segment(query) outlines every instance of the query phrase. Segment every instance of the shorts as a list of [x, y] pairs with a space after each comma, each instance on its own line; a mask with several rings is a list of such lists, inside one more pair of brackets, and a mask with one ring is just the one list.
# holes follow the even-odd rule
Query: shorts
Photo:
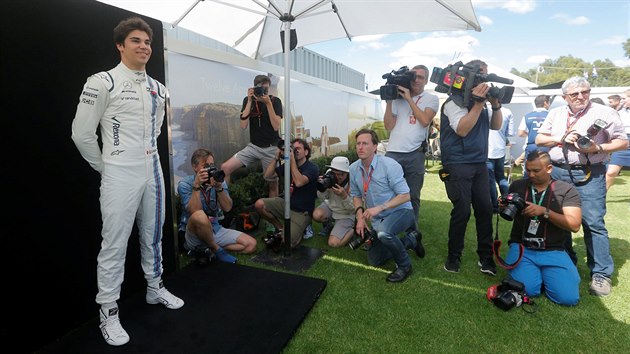
[[[303, 212], [291, 210], [290, 212], [291, 230], [291, 248], [296, 247], [301, 241], [303, 239], [304, 231], [308, 225], [312, 223], [312, 217], [309, 212]], [[262, 198], [266, 210], [279, 220], [284, 222], [284, 216], [285, 200], [280, 197], [276, 197], [272, 198]]]
[[[213, 236], [216, 243], [221, 247], [225, 247], [229, 245], [237, 243], [237, 238], [241, 235], [241, 231], [225, 228], [220, 225], [213, 225]], [[205, 242], [200, 239], [194, 234], [187, 229], [185, 235], [185, 245], [184, 245], [187, 250], [192, 250], [199, 246], [206, 245]]]
[[340, 240], [342, 240], [349, 230], [352, 230], [354, 226], [354, 219], [351, 217], [347, 218], [335, 219], [332, 218], [332, 211], [328, 205], [323, 203], [317, 208], [324, 210], [325, 217], [330, 220], [334, 220], [334, 226], [330, 233], [330, 236], [338, 238]]
[[[270, 163], [275, 163], [276, 156], [278, 152], [278, 146], [272, 146], [264, 148], [256, 146], [252, 143], [248, 143], [248, 145], [234, 155], [245, 167], [257, 161], [261, 161], [262, 168], [264, 172]], [[265, 178], [266, 181], [271, 182], [275, 182], [279, 179], [277, 175], [269, 178]]]

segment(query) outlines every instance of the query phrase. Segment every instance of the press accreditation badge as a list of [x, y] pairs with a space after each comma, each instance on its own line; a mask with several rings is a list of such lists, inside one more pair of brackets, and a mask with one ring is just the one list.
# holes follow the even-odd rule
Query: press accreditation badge
[[411, 114], [409, 117], [409, 124], [416, 124], [416, 119], [415, 115]]
[[537, 220], [530, 220], [530, 223], [528, 228], [527, 233], [532, 235], [536, 235], [540, 222]]

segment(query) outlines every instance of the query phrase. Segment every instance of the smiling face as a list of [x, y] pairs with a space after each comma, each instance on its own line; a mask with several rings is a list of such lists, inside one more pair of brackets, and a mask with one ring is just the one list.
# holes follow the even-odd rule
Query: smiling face
[[129, 69], [136, 70], [145, 70], [146, 65], [149, 60], [152, 53], [150, 36], [146, 32], [138, 30], [132, 30], [127, 36], [122, 44], [116, 44], [121, 56], [121, 60]]

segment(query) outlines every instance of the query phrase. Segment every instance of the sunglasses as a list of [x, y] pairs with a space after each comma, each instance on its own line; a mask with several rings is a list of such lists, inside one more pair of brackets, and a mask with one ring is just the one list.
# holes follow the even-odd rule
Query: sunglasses
[[588, 90], [584, 90], [579, 92], [569, 93], [565, 94], [568, 96], [573, 99], [577, 98], [580, 94], [583, 96], [587, 96], [591, 91], [589, 88]]

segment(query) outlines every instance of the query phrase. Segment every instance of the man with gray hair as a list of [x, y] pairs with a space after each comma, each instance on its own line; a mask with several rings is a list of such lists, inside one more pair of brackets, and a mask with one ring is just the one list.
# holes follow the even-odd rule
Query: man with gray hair
[[[553, 179], [574, 183], [580, 195], [582, 208], [582, 223], [587, 251], [587, 262], [592, 278], [588, 292], [597, 296], [608, 296], [611, 291], [611, 281], [614, 265], [610, 250], [608, 234], [604, 221], [606, 210], [606, 162], [611, 152], [628, 149], [628, 140], [618, 113], [613, 109], [604, 105], [594, 104], [589, 101], [591, 89], [590, 84], [584, 77], [577, 76], [567, 79], [562, 86], [563, 97], [568, 105], [551, 110], [539, 130], [536, 139], [536, 145], [550, 147], [549, 154], [554, 168], [552, 174]], [[572, 240], [568, 238], [565, 246], [573, 261], [577, 264], [577, 258], [572, 248]]]

